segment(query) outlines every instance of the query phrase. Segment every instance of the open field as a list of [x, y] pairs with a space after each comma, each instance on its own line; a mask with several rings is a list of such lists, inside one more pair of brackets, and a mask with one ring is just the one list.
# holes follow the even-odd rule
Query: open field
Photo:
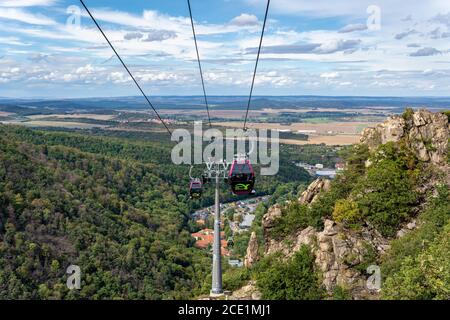
[[288, 139], [280, 139], [280, 143], [287, 144], [297, 145], [320, 144], [324, 144], [329, 146], [346, 145], [350, 145], [358, 143], [360, 139], [360, 135], [326, 135], [320, 136], [309, 136], [307, 141]]
[[369, 108], [357, 108], [353, 109], [349, 108], [286, 108], [282, 109], [264, 108], [261, 111], [265, 113], [274, 114], [287, 112], [292, 113], [297, 113], [318, 112], [342, 112], [355, 113], [355, 112], [367, 115], [373, 114], [377, 114], [380, 112], [385, 112], [393, 108], [374, 107]]
[[[257, 110], [250, 110], [249, 114], [249, 118], [257, 118], [267, 116], [276, 116], [283, 113], [304, 114], [311, 112], [323, 113], [336, 112], [352, 114], [358, 113], [362, 116], [374, 116], [389, 113], [390, 108], [385, 109], [381, 108], [350, 109], [342, 108], [344, 109], [336, 108], [287, 108], [281, 109], [265, 108]], [[166, 116], [193, 116], [206, 117], [206, 111], [203, 109], [164, 109], [159, 111], [160, 114]], [[245, 114], [244, 106], [242, 110], [236, 109], [215, 109], [210, 107], [210, 115], [215, 118], [232, 119], [243, 117]], [[119, 110], [117, 111], [140, 113], [147, 113], [147, 111], [137, 110]]]
[[[313, 144], [338, 145], [346, 145], [353, 144], [359, 141], [362, 130], [379, 122], [381, 118], [391, 112], [391, 108], [376, 107], [358, 108], [297, 107], [291, 107], [279, 108], [269, 106], [254, 110], [250, 110], [249, 117], [252, 122], [248, 123], [248, 128], [286, 131], [285, 135], [280, 135], [280, 142], [284, 144], [300, 145]], [[44, 114], [34, 114], [19, 116], [15, 119], [5, 119], [4, 123], [18, 124], [33, 127], [57, 127], [71, 129], [84, 129], [101, 128], [106, 130], [140, 132], [164, 132], [164, 127], [155, 126], [149, 121], [154, 115], [150, 110], [130, 108], [120, 108], [106, 112], [92, 112], [84, 113], [80, 110], [62, 111]], [[205, 125], [207, 120], [205, 109], [188, 109], [176, 108], [157, 110], [173, 130], [182, 127], [191, 130], [193, 120], [203, 120]], [[222, 129], [243, 127], [242, 121], [245, 110], [241, 109], [225, 108], [219, 106], [211, 108], [211, 115], [214, 119], [213, 125]], [[15, 115], [10, 110], [0, 111], [0, 116], [8, 116]], [[308, 136], [308, 140], [299, 136], [298, 140], [295, 133], [301, 133]]]
[[[329, 146], [340, 146], [356, 144], [360, 141], [360, 135], [338, 135], [334, 136], [309, 136], [309, 139], [307, 141], [303, 140], [285, 139], [279, 139], [280, 144], [295, 145], [314, 145], [323, 144]], [[265, 141], [270, 143], [271, 139], [258, 138], [255, 140], [261, 141]], [[232, 140], [230, 139], [236, 140], [236, 138], [224, 138], [227, 140]]]
[[8, 112], [6, 112], [0, 111], [0, 117], [7, 117], [13, 115], [14, 115], [14, 113]]
[[[364, 128], [369, 127], [376, 124], [373, 122], [362, 122], [358, 121], [350, 122], [341, 122], [334, 121], [330, 122], [308, 123], [293, 123], [289, 125], [285, 125], [278, 123], [248, 123], [248, 128], [255, 129], [289, 130], [295, 133], [300, 130], [304, 130], [313, 131], [318, 134], [338, 134], [355, 135], [359, 135]], [[212, 125], [234, 128], [242, 128], [242, 122], [217, 122]]]
[[[374, 125], [374, 122], [336, 122], [326, 122], [318, 121], [320, 122], [306, 123], [294, 123], [290, 125], [285, 125], [278, 123], [249, 123], [248, 127], [252, 129], [285, 130], [290, 130], [295, 133], [300, 130], [306, 131], [310, 131], [313, 133], [308, 133], [308, 141], [289, 139], [280, 139], [280, 143], [298, 145], [314, 144], [337, 145], [351, 145], [359, 142], [360, 138], [360, 134], [364, 128]], [[220, 123], [215, 123], [212, 125], [233, 128], [242, 128], [242, 122], [222, 122]]]
[[150, 127], [146, 128], [142, 128], [122, 127], [115, 127], [112, 126], [104, 128], [105, 130], [116, 131], [134, 132], [138, 132], [153, 133], [151, 132], [160, 133], [167, 133], [167, 131], [163, 128], [156, 128]]
[[[181, 109], [165, 109], [158, 112], [163, 116], [195, 116], [199, 117], [199, 120], [203, 119], [206, 121], [207, 117], [206, 110], [202, 109], [197, 110]], [[246, 110], [233, 110], [219, 109], [215, 110], [211, 107], [210, 112], [211, 117], [227, 119], [234, 119], [239, 118], [244, 116]], [[251, 111], [252, 116], [259, 117], [265, 113], [261, 111]]]
[[114, 115], [92, 114], [83, 114], [76, 113], [72, 114], [65, 114], [37, 115], [28, 116], [26, 117], [32, 120], [36, 120], [43, 119], [51, 117], [51, 118], [64, 119], [68, 118], [81, 119], [103, 120], [108, 121], [106, 120], [111, 120], [116, 116]]
[[15, 124], [21, 124], [26, 126], [35, 127], [52, 127], [71, 128], [84, 129], [99, 128], [103, 128], [107, 127], [105, 125], [76, 122], [53, 121], [41, 121], [38, 120], [34, 121], [30, 121], [18, 123]]
[[[289, 125], [285, 125], [278, 123], [249, 123], [249, 128], [257, 129], [290, 130], [294, 133], [300, 130], [308, 131], [308, 140], [292, 139], [280, 139], [280, 143], [296, 145], [316, 144], [335, 145], [350, 145], [358, 142], [360, 138], [360, 132], [365, 128], [375, 123], [371, 122], [341, 122], [335, 121], [331, 122], [323, 121], [314, 121], [311, 123], [293, 123]], [[100, 128], [108, 130], [138, 132], [165, 132], [164, 128], [155, 127], [150, 125], [145, 127], [131, 127], [126, 125], [108, 126], [103, 124], [76, 122], [78, 121], [64, 121], [44, 120], [49, 117], [58, 119], [73, 118], [77, 118], [82, 119], [88, 116], [94, 120], [108, 120], [113, 118], [113, 115], [85, 114], [54, 114], [50, 115], [38, 115], [28, 117], [31, 121], [5, 121], [2, 123], [17, 124], [32, 127], [56, 127], [72, 129], [85, 129]], [[241, 128], [242, 122], [229, 122], [217, 122], [212, 125], [224, 128]]]

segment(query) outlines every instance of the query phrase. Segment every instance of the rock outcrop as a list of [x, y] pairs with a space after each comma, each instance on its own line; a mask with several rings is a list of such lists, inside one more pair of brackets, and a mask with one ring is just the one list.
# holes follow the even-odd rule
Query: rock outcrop
[[436, 164], [443, 164], [446, 162], [449, 134], [449, 127], [448, 118], [446, 115], [439, 113], [432, 113], [425, 110], [421, 110], [414, 113], [412, 119], [412, 123], [408, 138], [411, 144], [411, 146], [416, 152], [419, 159], [423, 161], [429, 161]]
[[284, 256], [288, 258], [292, 256], [296, 252], [300, 250], [303, 245], [314, 246], [316, 243], [316, 238], [317, 234], [316, 229], [312, 227], [307, 228], [302, 230], [293, 235], [288, 236], [284, 241], [279, 241], [274, 239], [270, 237], [270, 233], [266, 230], [264, 230], [265, 238], [267, 239], [265, 243], [265, 254], [269, 255], [276, 252], [282, 252]]
[[266, 243], [265, 252], [268, 255], [280, 251], [285, 258], [289, 258], [304, 245], [309, 246], [315, 257], [315, 263], [322, 276], [322, 284], [330, 295], [337, 286], [348, 289], [352, 294], [353, 298], [358, 299], [368, 299], [376, 296], [378, 292], [367, 288], [366, 283], [368, 275], [364, 272], [356, 267], [368, 262], [367, 257], [383, 255], [389, 248], [389, 241], [381, 236], [377, 231], [370, 227], [366, 227], [357, 232], [344, 229], [341, 224], [337, 224], [331, 220], [325, 220], [323, 231], [318, 231], [312, 227], [308, 227], [292, 235], [287, 236], [283, 241], [277, 241], [269, 237], [269, 242]]
[[330, 220], [325, 220], [324, 231], [317, 233], [317, 245], [314, 251], [316, 258], [316, 265], [323, 275], [323, 285], [328, 292], [332, 293], [335, 287], [338, 286], [348, 289], [355, 299], [366, 299], [375, 296], [379, 292], [369, 289], [366, 285], [368, 274], [356, 266], [365, 266], [369, 262], [373, 263], [376, 261], [366, 261], [369, 259], [384, 253], [389, 247], [388, 240], [384, 239], [376, 230], [365, 228], [358, 232], [351, 232], [348, 230], [344, 230], [342, 226]]
[[[389, 241], [381, 236], [374, 228], [367, 226], [358, 231], [349, 230], [331, 220], [324, 220], [324, 228], [321, 232], [310, 226], [293, 234], [287, 235], [281, 240], [272, 238], [271, 233], [278, 220], [283, 215], [281, 205], [275, 205], [264, 215], [262, 221], [265, 243], [264, 254], [269, 255], [280, 251], [283, 257], [289, 258], [304, 245], [309, 246], [314, 255], [317, 268], [321, 273], [323, 286], [330, 295], [337, 286], [349, 289], [354, 299], [369, 299], [375, 297], [378, 292], [367, 288], [366, 283], [368, 275], [361, 268], [367, 261], [368, 257], [373, 259], [385, 253], [389, 248]], [[330, 189], [330, 180], [318, 179], [311, 183], [298, 200], [302, 204], [310, 204], [317, 200], [320, 193]], [[253, 243], [248, 247], [248, 252], [253, 252]]]
[[361, 142], [367, 144], [370, 150], [372, 150], [382, 144], [404, 140], [411, 151], [413, 151], [419, 160], [439, 165], [445, 164], [447, 160], [447, 156], [449, 133], [449, 123], [448, 118], [445, 114], [439, 113], [434, 113], [427, 110], [419, 110], [415, 112], [406, 113], [404, 117], [400, 116], [394, 116], [373, 128], [369, 128], [365, 129], [362, 135]]
[[397, 238], [401, 238], [402, 237], [408, 233], [412, 230], [416, 229], [417, 227], [417, 223], [416, 219], [413, 219], [413, 220], [405, 225], [398, 231], [397, 232]]
[[244, 265], [247, 269], [253, 266], [255, 262], [257, 262], [259, 258], [258, 251], [259, 251], [259, 247], [257, 237], [255, 232], [252, 232], [248, 245], [246, 255], [244, 261]]
[[233, 292], [231, 296], [228, 298], [231, 300], [260, 300], [261, 298], [261, 294], [256, 286], [256, 283], [253, 281], [249, 281], [246, 285], [239, 289]]
[[264, 231], [264, 240], [266, 244], [270, 240], [270, 236], [271, 230], [276, 224], [276, 220], [282, 216], [282, 212], [281, 207], [279, 204], [277, 204], [271, 207], [270, 207], [266, 214], [263, 216], [262, 221], [262, 226]]
[[[337, 286], [348, 289], [354, 299], [370, 299], [377, 298], [379, 291], [367, 285], [368, 275], [365, 270], [369, 263], [373, 263], [389, 250], [390, 244], [389, 239], [385, 238], [374, 228], [367, 223], [358, 230], [349, 229], [331, 220], [325, 220], [323, 230], [318, 230], [311, 226], [291, 234], [284, 235], [282, 239], [275, 239], [271, 237], [272, 230], [283, 213], [281, 205], [271, 206], [263, 217], [262, 222], [265, 243], [264, 252], [267, 255], [279, 252], [287, 259], [291, 257], [304, 245], [308, 246], [315, 257], [315, 262], [317, 269], [321, 274], [322, 284], [330, 295]], [[394, 116], [373, 128], [367, 128], [362, 135], [361, 143], [367, 144], [371, 151], [388, 142], [401, 142], [416, 155], [418, 159], [443, 172], [450, 186], [450, 167], [447, 163], [448, 144], [450, 127], [448, 117], [440, 113], [434, 113], [424, 110], [414, 112], [410, 111], [403, 116]], [[330, 180], [317, 179], [308, 186], [298, 199], [298, 203], [308, 205], [318, 200], [321, 192], [329, 190], [330, 186]], [[418, 187], [419, 194], [427, 194], [435, 189], [441, 178], [431, 176], [424, 179], [428, 182]], [[405, 223], [403, 227], [397, 232], [397, 237], [401, 237], [405, 234], [418, 227], [415, 219]], [[253, 239], [250, 243], [247, 253], [249, 264], [256, 259], [253, 254], [255, 252], [254, 243], [257, 239]]]
[[406, 123], [404, 119], [400, 116], [393, 116], [389, 118], [389, 119], [373, 128], [366, 128], [363, 132], [360, 142], [368, 145], [369, 149], [373, 150], [375, 148], [382, 144], [389, 142], [396, 142], [400, 140], [405, 134], [405, 127]]
[[[317, 200], [319, 194], [323, 191], [329, 190], [331, 181], [327, 179], [318, 178], [310, 184], [304, 192], [303, 192], [298, 200], [299, 203], [304, 204], [310, 204]], [[282, 216], [282, 210], [280, 204], [275, 204], [277, 205], [272, 206], [263, 217], [262, 222], [262, 226], [265, 232], [265, 235], [269, 235], [271, 230], [276, 224], [276, 220]], [[271, 239], [265, 238], [266, 243]]]
[[[265, 253], [270, 254], [277, 251], [284, 251], [285, 248], [283, 244], [276, 240], [270, 237], [271, 230], [276, 224], [276, 220], [282, 216], [282, 211], [280, 205], [277, 204], [268, 209], [267, 213], [263, 216], [262, 223], [264, 233], [265, 245]], [[298, 200], [299, 204], [310, 204], [317, 200], [319, 194], [323, 191], [329, 190], [330, 186], [330, 180], [326, 179], [318, 178], [310, 184], [304, 192], [303, 192]], [[291, 240], [295, 240], [293, 247], [287, 251], [293, 250], [295, 251], [299, 250], [302, 245], [309, 245], [313, 244], [313, 239], [315, 236], [315, 230], [312, 226], [298, 232]], [[286, 256], [290, 256], [290, 252], [284, 252]]]
[[[271, 207], [263, 217], [262, 221], [265, 243], [264, 254], [269, 255], [280, 251], [285, 258], [289, 258], [304, 245], [309, 246], [316, 258], [315, 262], [318, 269], [322, 274], [324, 288], [331, 294], [337, 285], [351, 290], [354, 298], [369, 297], [376, 293], [365, 288], [366, 275], [354, 268], [362, 263], [371, 250], [382, 255], [388, 248], [388, 241], [374, 230], [367, 227], [359, 232], [351, 232], [330, 220], [324, 221], [324, 228], [321, 232], [310, 226], [286, 237], [282, 240], [271, 238], [271, 230], [276, 225], [277, 221], [282, 215], [282, 210], [279, 204]], [[298, 200], [300, 204], [310, 204], [317, 200], [320, 193], [329, 190], [331, 181], [324, 179], [317, 179], [311, 183]], [[247, 252], [253, 252], [253, 244], [250, 243]]]
[[330, 186], [330, 180], [326, 179], [323, 179], [319, 178], [320, 179], [317, 179], [309, 185], [307, 189], [303, 192], [298, 200], [300, 204], [309, 204], [314, 203], [317, 199], [320, 192], [329, 190]]

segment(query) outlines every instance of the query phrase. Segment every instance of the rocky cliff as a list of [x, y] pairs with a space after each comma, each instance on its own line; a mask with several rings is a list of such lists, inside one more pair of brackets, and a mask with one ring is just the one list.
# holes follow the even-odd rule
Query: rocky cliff
[[382, 144], [389, 142], [398, 142], [401, 140], [405, 141], [409, 148], [415, 153], [419, 160], [440, 165], [444, 165], [447, 161], [447, 155], [449, 135], [449, 123], [447, 115], [440, 113], [433, 113], [427, 110], [421, 110], [414, 112], [410, 111], [401, 116], [394, 116], [373, 128], [366, 128], [362, 135], [361, 143], [367, 144], [371, 150]]
[[[367, 227], [357, 232], [349, 230], [329, 219], [325, 220], [323, 230], [317, 230], [311, 226], [298, 231], [294, 234], [288, 235], [281, 241], [271, 237], [271, 229], [275, 224], [282, 214], [281, 206], [277, 205], [270, 208], [263, 218], [263, 224], [265, 239], [265, 254], [269, 255], [278, 252], [282, 252], [284, 257], [289, 258], [304, 245], [309, 246], [316, 258], [315, 262], [318, 269], [322, 274], [323, 287], [331, 294], [336, 286], [344, 287], [351, 290], [354, 298], [361, 299], [373, 298], [377, 294], [377, 290], [369, 290], [365, 288], [367, 278], [364, 273], [352, 267], [361, 264], [367, 255], [373, 252], [377, 254], [384, 254], [389, 248], [389, 241], [381, 236], [375, 229]], [[303, 204], [309, 204], [321, 192], [329, 188], [330, 180], [318, 179], [311, 183], [307, 190], [303, 193], [299, 200]], [[312, 199], [308, 203], [305, 199]]]
[[329, 190], [330, 186], [330, 180], [326, 179], [318, 179], [309, 185], [307, 189], [303, 192], [298, 200], [300, 204], [307, 204], [314, 203], [317, 199], [321, 191], [325, 191]]
[[244, 266], [247, 268], [251, 267], [258, 261], [259, 257], [258, 255], [259, 249], [258, 241], [255, 232], [252, 232], [248, 245], [246, 255], [244, 262]]
[[[315, 257], [315, 262], [317, 269], [321, 274], [321, 279], [324, 288], [331, 295], [334, 289], [338, 286], [348, 289], [353, 299], [376, 299], [379, 292], [367, 285], [368, 276], [366, 270], [370, 262], [384, 255], [390, 248], [390, 239], [384, 237], [368, 223], [356, 230], [346, 228], [341, 223], [337, 223], [329, 218], [325, 219], [322, 231], [310, 226], [290, 234], [286, 234], [283, 239], [271, 237], [272, 230], [283, 215], [282, 205], [275, 205], [269, 209], [262, 219], [265, 246], [264, 251], [266, 255], [281, 251], [284, 257], [289, 258], [304, 245], [309, 246]], [[414, 112], [408, 111], [402, 116], [394, 116], [373, 128], [365, 129], [361, 139], [361, 144], [367, 145], [372, 152], [379, 146], [388, 142], [402, 143], [425, 165], [437, 167], [443, 172], [449, 185], [449, 167], [447, 158], [449, 134], [449, 121], [446, 115], [439, 113], [434, 113], [424, 110]], [[299, 204], [308, 205], [320, 200], [320, 194], [330, 189], [330, 180], [317, 179], [303, 192], [298, 200]], [[397, 237], [401, 237], [410, 230], [417, 227], [413, 217], [397, 233]], [[255, 238], [249, 247], [247, 261], [256, 261], [254, 246]], [[423, 192], [428, 191], [436, 186], [436, 182], [431, 179], [428, 188], [424, 188]], [[333, 216], [331, 211], [329, 217]]]

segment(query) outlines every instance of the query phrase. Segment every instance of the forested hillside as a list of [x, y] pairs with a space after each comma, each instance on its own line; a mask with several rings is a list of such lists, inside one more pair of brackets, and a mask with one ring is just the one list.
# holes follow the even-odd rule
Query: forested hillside
[[[153, 166], [153, 172], [172, 187], [179, 200], [184, 201], [191, 208], [199, 208], [213, 204], [214, 188], [207, 188], [203, 197], [198, 201], [188, 201], [189, 166], [183, 165], [173, 165], [171, 159], [171, 148], [175, 145], [167, 134], [119, 131], [92, 130], [92, 132], [67, 130], [63, 131], [48, 130], [31, 130], [20, 127], [9, 127], [8, 131], [21, 141], [40, 146], [63, 146], [75, 148], [80, 151]], [[291, 183], [293, 188], [311, 180], [310, 175], [306, 171], [295, 166], [293, 162], [302, 160], [319, 161], [332, 164], [336, 157], [336, 153], [329, 150], [330, 148], [319, 146], [312, 146], [303, 150], [300, 155], [298, 150], [288, 146], [280, 146], [280, 167], [277, 176], [259, 176], [259, 170], [256, 164], [255, 169], [258, 182], [256, 190], [258, 195], [265, 194], [272, 194], [279, 187], [287, 183]], [[228, 192], [229, 188], [223, 186], [221, 196], [223, 202], [239, 199]], [[204, 166], [199, 166], [194, 173], [200, 173]]]
[[[194, 247], [190, 232], [196, 231], [188, 216], [192, 209], [213, 204], [212, 187], [207, 189], [202, 201], [188, 201], [188, 166], [174, 166], [170, 160], [171, 143], [168, 138], [153, 141], [117, 132], [62, 132], [28, 129], [21, 127], [0, 125], [0, 299], [76, 299], [80, 298], [157, 299], [174, 299], [195, 297], [205, 286], [205, 281], [210, 273], [210, 256]], [[273, 179], [258, 177], [258, 194], [272, 193], [278, 188], [294, 189], [310, 180], [307, 173], [290, 163], [291, 158], [282, 162], [279, 176]], [[80, 266], [82, 271], [82, 290], [69, 291], [66, 286], [66, 268], [72, 264]], [[221, 196], [224, 201], [235, 199], [224, 186]]]
[[[187, 205], [179, 201], [171, 185], [156, 174], [155, 166], [84, 152], [71, 147], [38, 145], [23, 142], [22, 137], [27, 136], [28, 140], [39, 139], [29, 129], [0, 127], [0, 285], [0, 298], [142, 298], [150, 299], [169, 298], [186, 298], [197, 288], [207, 269], [209, 259], [191, 247], [192, 240], [186, 227]], [[65, 285], [65, 270], [69, 264], [79, 265], [82, 269], [83, 286], [80, 291], [68, 291]]]
[[[403, 115], [390, 118], [385, 122], [365, 131], [361, 143], [345, 150], [346, 169], [332, 181], [317, 179], [295, 200], [270, 207], [261, 218], [261, 222], [253, 227], [254, 234], [248, 247], [246, 260], [251, 262], [243, 280], [253, 280], [244, 290], [262, 298], [289, 299], [450, 299], [450, 166], [448, 154], [449, 130], [448, 113], [433, 113], [423, 110], [414, 112], [409, 108]], [[369, 278], [377, 268], [381, 272], [378, 276], [379, 284], [372, 286], [368, 285]]]

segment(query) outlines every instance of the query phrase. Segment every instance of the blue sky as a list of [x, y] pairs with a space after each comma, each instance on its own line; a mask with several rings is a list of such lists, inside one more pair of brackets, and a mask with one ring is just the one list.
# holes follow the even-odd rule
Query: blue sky
[[[450, 82], [450, 0], [408, 1], [407, 7], [404, 0], [272, 0], [267, 30], [255, 87], [255, 95], [330, 95], [449, 96]], [[36, 97], [59, 98], [105, 96], [138, 95], [136, 89], [78, 1], [72, 0], [0, 0], [0, 97]], [[202, 95], [186, 0], [84, 0], [145, 90], [150, 95]], [[265, 7], [265, 0], [191, 0], [198, 36], [208, 95], [235, 95], [248, 94]]]

